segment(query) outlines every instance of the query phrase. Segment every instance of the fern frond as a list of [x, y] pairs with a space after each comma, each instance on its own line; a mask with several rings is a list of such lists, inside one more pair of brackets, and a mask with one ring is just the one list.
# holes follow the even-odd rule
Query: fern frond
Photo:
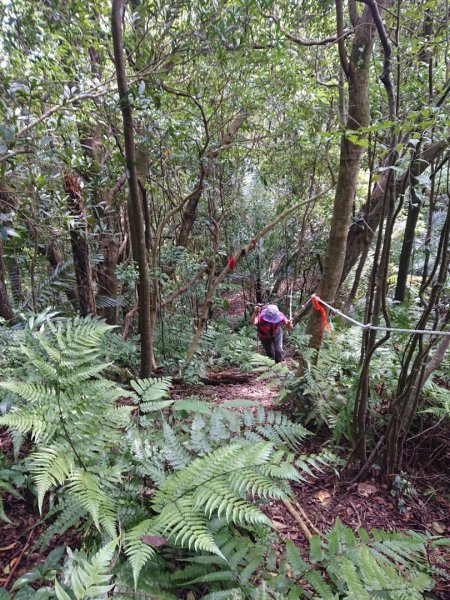
[[47, 412], [43, 409], [33, 411], [32, 407], [26, 407], [19, 409], [14, 408], [7, 414], [0, 416], [0, 425], [6, 426], [12, 430], [11, 432], [14, 438], [13, 430], [17, 430], [22, 436], [31, 432], [32, 439], [37, 443], [50, 440], [53, 436], [59, 418], [56, 412], [56, 405], [50, 406]]
[[136, 392], [142, 399], [145, 402], [152, 402], [160, 400], [168, 395], [171, 385], [171, 378], [165, 377], [160, 378], [151, 378], [134, 380], [130, 382], [131, 385]]
[[113, 540], [99, 550], [92, 558], [88, 559], [84, 558], [79, 552], [72, 553], [72, 563], [76, 563], [70, 574], [70, 579], [71, 587], [77, 600], [83, 600], [87, 598], [97, 598], [105, 595], [113, 588], [113, 584], [109, 583], [112, 577], [112, 573], [109, 568], [118, 542], [118, 538]]
[[1, 387], [8, 390], [23, 399], [29, 402], [42, 403], [51, 403], [56, 401], [56, 393], [54, 389], [39, 383], [31, 383], [20, 381], [15, 381], [12, 380], [4, 382], [0, 382]]
[[77, 370], [64, 376], [62, 374], [60, 377], [60, 385], [62, 386], [73, 387], [78, 386], [84, 382], [97, 375], [108, 368], [112, 363], [101, 363], [103, 364], [93, 365], [94, 366], [84, 365], [80, 366]]
[[286, 540], [286, 558], [290, 565], [291, 569], [293, 573], [296, 577], [303, 575], [309, 568], [301, 556], [299, 551], [296, 545], [290, 540]]
[[210, 530], [208, 529], [206, 515], [199, 512], [194, 509], [190, 498], [182, 497], [166, 506], [154, 520], [155, 527], [163, 535], [167, 535], [174, 543], [184, 547], [192, 548], [197, 551], [200, 550], [211, 552], [223, 558], [225, 558], [215, 542]]
[[232, 493], [228, 482], [220, 479], [216, 479], [205, 484], [193, 494], [193, 504], [194, 510], [203, 510], [210, 518], [215, 511], [219, 519], [223, 515], [227, 522], [233, 522], [239, 524], [252, 523], [250, 524], [263, 523], [269, 525], [270, 520], [253, 505], [246, 502], [243, 498]]
[[208, 431], [206, 427], [206, 422], [200, 414], [196, 414], [193, 420], [191, 425], [190, 436], [190, 445], [193, 450], [199, 454], [206, 454], [211, 451], [211, 446], [208, 439]]
[[50, 487], [57, 484], [62, 485], [64, 483], [74, 467], [73, 457], [59, 448], [52, 446], [48, 446], [31, 455], [31, 470], [37, 488], [38, 496], [38, 504], [40, 513], [42, 513], [42, 508], [44, 497]]
[[92, 474], [78, 468], [71, 473], [68, 488], [69, 492], [74, 494], [77, 500], [80, 504], [91, 516], [97, 529], [101, 529], [100, 522], [112, 538], [116, 535], [115, 522], [115, 508], [113, 500], [102, 490], [96, 477]]
[[214, 478], [230, 475], [248, 466], [258, 466], [267, 463], [273, 452], [273, 446], [269, 443], [264, 442], [251, 446], [243, 446], [236, 444], [232, 444], [227, 447], [216, 450], [205, 457], [195, 459], [181, 472], [174, 473], [166, 479], [156, 494], [153, 500], [154, 507], [158, 511], [163, 508], [167, 501], [173, 501], [190, 491], [193, 491]]
[[[21, 346], [21, 351], [29, 360], [41, 377], [49, 381], [58, 381], [58, 371], [52, 363], [47, 360], [43, 359], [38, 353], [33, 351], [32, 349], [25, 346]], [[59, 353], [55, 350], [55, 354], [59, 357]]]
[[344, 556], [340, 561], [340, 576], [348, 587], [348, 597], [357, 600], [372, 600], [368, 592], [367, 592], [364, 584], [360, 577], [354, 564], [349, 558]]
[[[76, 500], [73, 496], [69, 496], [62, 504], [57, 507], [59, 513], [57, 517], [51, 525], [47, 526], [43, 534], [39, 539], [39, 547], [41, 552], [47, 547], [55, 535], [62, 535], [69, 529], [76, 525], [79, 520], [86, 516], [87, 512]], [[46, 514], [46, 523], [51, 515], [51, 514]]]
[[181, 445], [180, 441], [170, 426], [165, 421], [163, 424], [163, 429], [165, 444], [163, 448], [163, 452], [166, 458], [173, 468], [178, 470], [183, 468], [191, 461], [191, 457], [185, 448]]
[[129, 558], [132, 569], [135, 587], [137, 586], [139, 575], [144, 566], [155, 554], [155, 549], [150, 545], [142, 541], [142, 537], [152, 533], [156, 534], [157, 532], [154, 528], [154, 520], [150, 519], [146, 519], [127, 532], [125, 536], [125, 552]]
[[253, 469], [243, 468], [236, 472], [232, 473], [229, 479], [231, 487], [236, 492], [241, 494], [245, 492], [255, 497], [272, 498], [280, 499], [286, 497], [285, 493], [272, 479]]
[[333, 591], [329, 584], [325, 581], [321, 574], [315, 571], [309, 571], [303, 576], [313, 587], [320, 595], [321, 600], [339, 600], [339, 596], [333, 593]]

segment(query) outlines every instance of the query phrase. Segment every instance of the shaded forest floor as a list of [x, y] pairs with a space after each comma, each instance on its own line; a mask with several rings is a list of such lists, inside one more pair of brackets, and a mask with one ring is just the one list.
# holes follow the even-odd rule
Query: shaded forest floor
[[[303, 510], [315, 528], [322, 532], [330, 530], [337, 518], [354, 530], [362, 527], [369, 531], [373, 528], [403, 532], [413, 531], [450, 537], [450, 494], [444, 474], [431, 477], [429, 473], [419, 472], [411, 474], [411, 480], [417, 481], [417, 488], [410, 487], [402, 493], [391, 493], [373, 477], [359, 484], [350, 485], [331, 471], [316, 478], [310, 478], [306, 483], [293, 485], [297, 502]], [[180, 385], [173, 391], [174, 398], [182, 398], [196, 396], [218, 403], [231, 400], [249, 400], [261, 402], [267, 409], [280, 410], [277, 400], [278, 390], [268, 382], [259, 380], [256, 373], [244, 374], [232, 371], [208, 372], [208, 385]], [[263, 508], [273, 522], [280, 538], [280, 555], [283, 540], [292, 540], [304, 553], [308, 553], [309, 545], [299, 525], [281, 501], [272, 501]], [[430, 559], [433, 564], [447, 571], [450, 578], [450, 553], [442, 546]], [[450, 600], [450, 581], [440, 577], [433, 592], [440, 600]], [[318, 435], [305, 440], [305, 453], [320, 452], [320, 440]], [[224, 379], [227, 383], [217, 384]], [[235, 377], [236, 383], [229, 383]]]
[[[335, 473], [325, 473], [300, 485], [294, 485], [297, 503], [302, 507], [314, 527], [321, 531], [326, 531], [331, 528], [336, 518], [356, 530], [360, 527], [402, 531], [410, 530], [450, 536], [450, 498], [446, 489], [436, 484], [432, 487], [420, 487], [403, 494], [392, 495], [374, 479], [359, 484], [349, 485], [337, 477]], [[10, 516], [12, 523], [0, 522], [0, 586], [10, 587], [15, 580], [41, 563], [52, 549], [59, 545], [67, 545], [73, 548], [79, 544], [77, 535], [69, 532], [60, 538], [55, 537], [43, 555], [38, 551], [37, 542], [47, 527], [36, 511], [30, 512], [30, 507], [36, 504], [32, 498], [18, 499], [4, 493], [5, 512]], [[179, 399], [195, 396], [219, 404], [225, 401], [240, 399], [260, 402], [267, 408], [277, 410], [277, 389], [268, 382], [259, 380], [256, 373], [245, 374], [231, 370], [208, 373], [206, 385], [181, 384], [174, 387], [172, 396]], [[306, 553], [308, 549], [308, 543], [298, 524], [280, 501], [267, 503], [264, 509], [273, 522], [280, 538], [280, 550], [284, 540], [290, 539]], [[444, 600], [450, 598], [450, 582], [440, 578], [434, 592], [437, 598]], [[12, 441], [5, 431], [0, 436], [0, 452], [10, 455], [12, 451]], [[320, 451], [320, 442], [315, 436], [307, 439], [304, 451], [311, 452]], [[440, 555], [433, 556], [433, 563], [445, 568], [445, 551], [442, 546]]]

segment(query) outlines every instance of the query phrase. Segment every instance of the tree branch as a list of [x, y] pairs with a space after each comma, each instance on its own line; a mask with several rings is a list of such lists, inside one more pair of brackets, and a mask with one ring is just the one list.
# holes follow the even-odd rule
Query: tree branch
[[276, 15], [272, 14], [267, 14], [263, 13], [260, 8], [261, 15], [267, 20], [272, 20], [280, 26], [280, 30], [285, 37], [291, 41], [299, 45], [308, 47], [315, 46], [321, 46], [331, 44], [336, 42], [336, 41], [340, 42], [340, 36], [344, 39], [353, 33], [353, 29], [347, 30], [342, 29], [341, 33], [335, 36], [330, 36], [325, 38], [319, 39], [306, 39], [292, 34], [286, 31], [281, 27], [280, 20]]
[[343, 13], [342, 0], [335, 0], [336, 12], [337, 39], [338, 43], [338, 48], [341, 65], [344, 72], [347, 78], [350, 76], [350, 68], [347, 53], [345, 46], [345, 39], [343, 35], [344, 32], [343, 27]]

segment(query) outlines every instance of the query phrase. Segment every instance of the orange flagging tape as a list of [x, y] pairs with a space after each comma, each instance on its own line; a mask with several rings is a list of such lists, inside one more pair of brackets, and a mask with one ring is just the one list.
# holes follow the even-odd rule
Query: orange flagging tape
[[313, 308], [319, 312], [324, 329], [330, 333], [332, 336], [332, 332], [328, 322], [327, 317], [325, 310], [322, 305], [317, 298], [313, 296], [311, 300], [312, 302]]

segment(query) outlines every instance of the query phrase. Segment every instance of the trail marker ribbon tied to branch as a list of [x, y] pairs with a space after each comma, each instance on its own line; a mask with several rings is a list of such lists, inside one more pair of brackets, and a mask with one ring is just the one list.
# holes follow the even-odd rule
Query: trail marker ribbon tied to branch
[[320, 301], [317, 297], [313, 295], [311, 299], [312, 304], [313, 308], [319, 312], [320, 314], [322, 324], [323, 328], [327, 331], [332, 335], [332, 332], [328, 322], [326, 312]]
[[324, 328], [332, 334], [327, 321], [326, 313], [324, 307], [325, 307], [333, 313], [341, 317], [351, 323], [363, 329], [367, 329], [376, 331], [403, 334], [415, 334], [435, 336], [450, 336], [450, 331], [427, 329], [419, 329], [397, 328], [382, 326], [377, 326], [370, 323], [362, 323], [350, 317], [338, 309], [332, 306], [315, 294], [311, 298], [311, 302], [314, 308], [320, 312], [321, 317]]

